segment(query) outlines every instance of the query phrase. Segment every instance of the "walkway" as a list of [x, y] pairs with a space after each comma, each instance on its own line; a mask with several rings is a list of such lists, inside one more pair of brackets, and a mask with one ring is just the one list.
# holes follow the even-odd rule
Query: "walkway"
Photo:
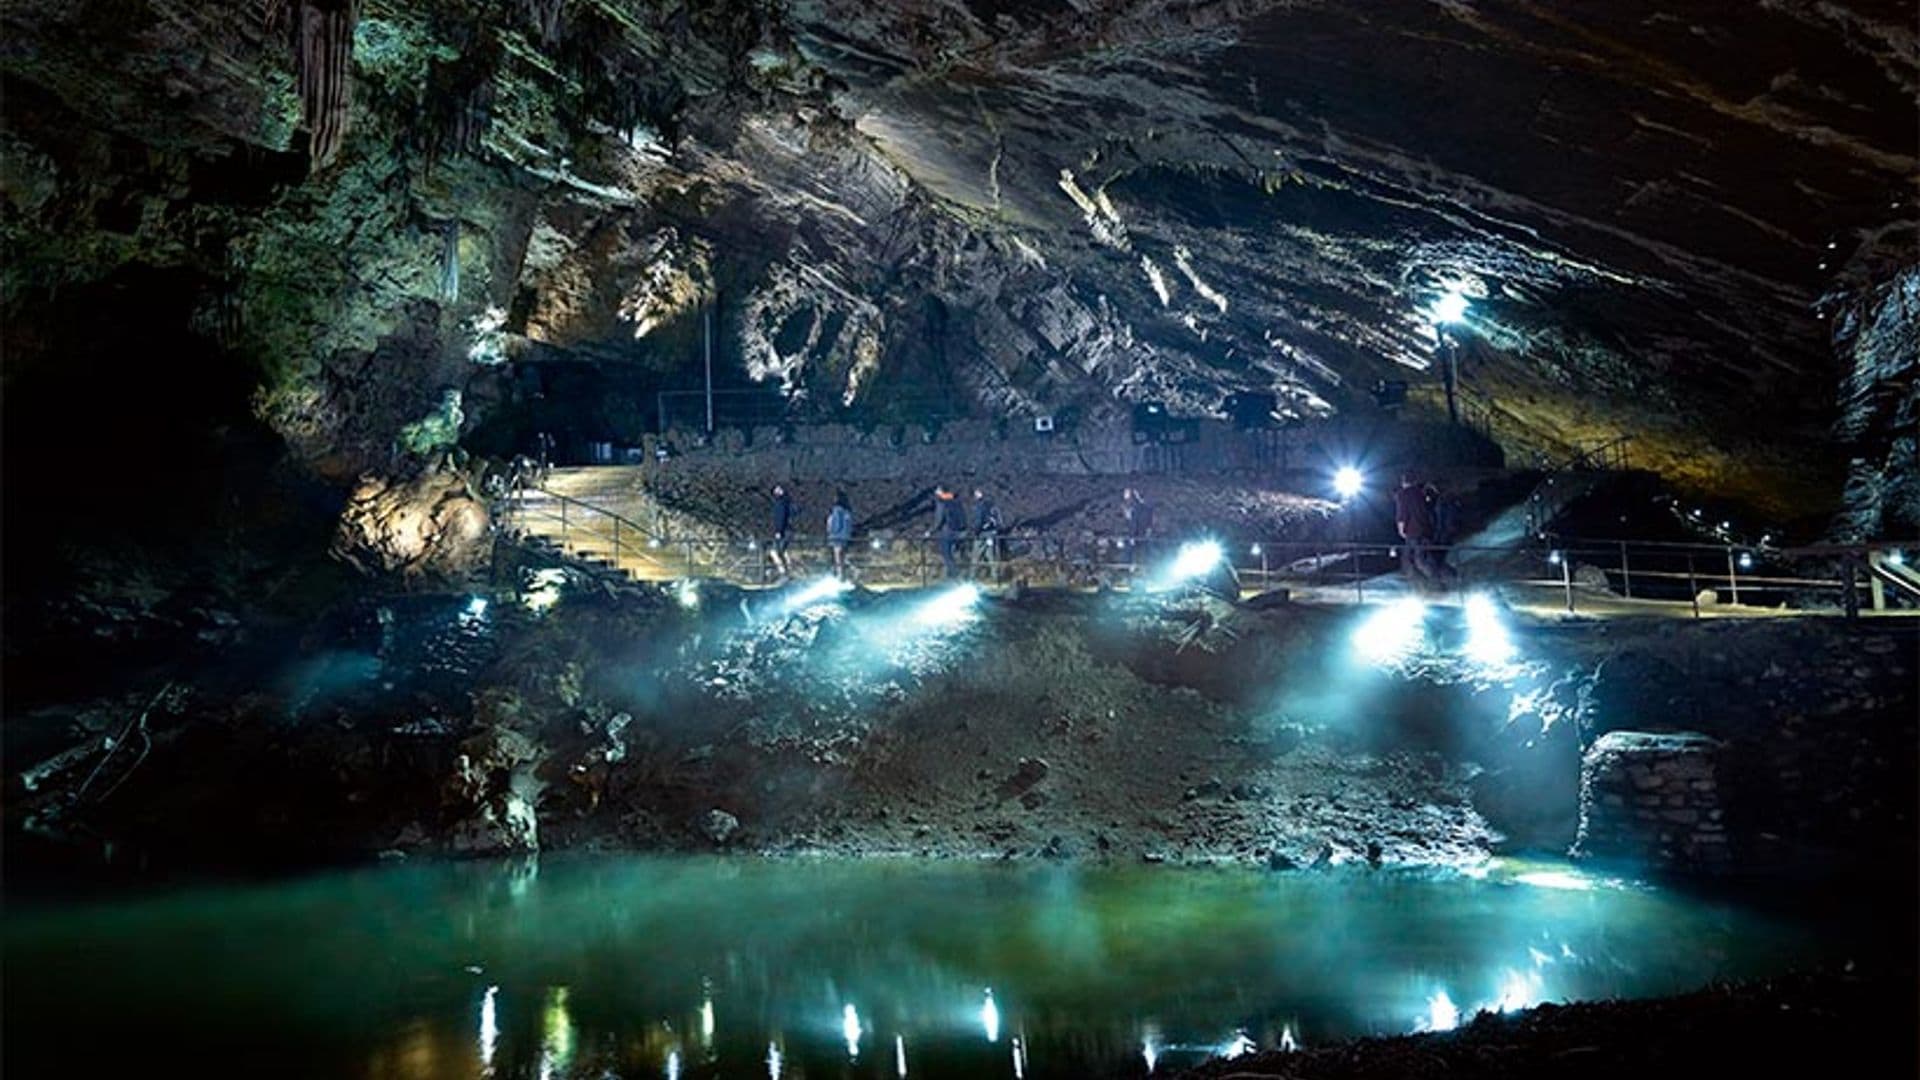
[[[1834, 569], [1846, 554], [1857, 555], [1856, 598], [1863, 614], [1917, 614], [1914, 604], [1899, 608], [1900, 589], [1886, 586], [1901, 574], [1896, 549], [1886, 546], [1750, 553], [1714, 546], [1610, 541], [1549, 552], [1526, 546], [1526, 537], [1506, 535], [1453, 548], [1453, 563], [1463, 568], [1454, 596], [1476, 589], [1495, 590], [1510, 607], [1544, 615], [1746, 618], [1841, 613], [1846, 585]], [[691, 534], [685, 518], [666, 511], [642, 487], [638, 468], [557, 469], [541, 490], [526, 491], [503, 506], [505, 527], [558, 553], [640, 581], [723, 580], [748, 588], [777, 584], [764, 540], [731, 538], [709, 525]], [[1332, 604], [1370, 603], [1408, 595], [1395, 550], [1389, 545], [1291, 541], [1221, 542], [1222, 552], [1248, 595], [1284, 589], [1295, 601]], [[1179, 542], [1165, 540], [1131, 548], [1123, 537], [1014, 534], [1001, 539], [999, 582], [1019, 581], [1030, 587], [1125, 589], [1174, 558]], [[914, 535], [857, 541], [850, 556], [856, 582], [869, 589], [929, 587], [944, 580], [938, 538]], [[787, 555], [793, 579], [827, 574], [833, 562], [822, 537], [796, 537]], [[971, 563], [972, 542], [959, 544], [962, 563]]]

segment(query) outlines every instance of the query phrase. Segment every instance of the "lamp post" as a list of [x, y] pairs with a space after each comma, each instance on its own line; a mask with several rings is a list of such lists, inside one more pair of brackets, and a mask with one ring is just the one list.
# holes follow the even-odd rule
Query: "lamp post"
[[1457, 365], [1458, 341], [1449, 327], [1463, 321], [1469, 305], [1467, 297], [1456, 288], [1451, 288], [1435, 302], [1431, 310], [1431, 318], [1446, 354], [1442, 375], [1450, 423], [1459, 424], [1457, 393], [1458, 372]]

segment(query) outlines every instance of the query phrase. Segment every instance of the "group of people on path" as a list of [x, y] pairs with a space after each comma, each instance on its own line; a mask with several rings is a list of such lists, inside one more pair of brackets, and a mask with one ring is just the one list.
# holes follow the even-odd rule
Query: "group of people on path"
[[[932, 492], [932, 524], [925, 536], [937, 539], [945, 576], [952, 579], [963, 574], [962, 556], [965, 551], [973, 573], [996, 581], [1001, 569], [1004, 520], [992, 497], [981, 487], [973, 488], [971, 509], [951, 487], [941, 483]], [[1434, 487], [1407, 471], [1393, 495], [1402, 570], [1415, 588], [1445, 588], [1456, 576], [1445, 547], [1452, 539], [1451, 505]], [[794, 499], [784, 483], [772, 487], [772, 539], [767, 551], [773, 571], [783, 580], [791, 575], [789, 551], [797, 523]], [[854, 539], [855, 521], [847, 493], [838, 491], [828, 512], [825, 531], [835, 575], [846, 580], [852, 571], [847, 556]], [[1137, 488], [1127, 487], [1121, 495], [1122, 513], [1129, 541], [1136, 545], [1152, 536], [1155, 507]]]
[[1452, 505], [1432, 484], [1421, 482], [1413, 472], [1405, 472], [1394, 494], [1395, 517], [1403, 572], [1411, 585], [1418, 589], [1447, 587], [1458, 574], [1448, 561], [1447, 546], [1453, 539]]
[[[932, 495], [932, 520], [925, 536], [937, 539], [945, 577], [957, 578], [970, 567], [974, 575], [997, 581], [1001, 570], [1006, 523], [992, 496], [982, 487], [973, 488], [970, 508], [950, 486], [937, 484]], [[772, 538], [767, 553], [774, 573], [782, 580], [792, 575], [789, 552], [797, 521], [793, 495], [783, 483], [772, 486]], [[846, 491], [838, 491], [828, 512], [825, 532], [835, 575], [846, 580], [852, 571], [847, 557], [856, 531], [853, 513]], [[1127, 487], [1122, 496], [1122, 510], [1130, 538], [1138, 542], [1151, 534], [1154, 507], [1137, 489]]]

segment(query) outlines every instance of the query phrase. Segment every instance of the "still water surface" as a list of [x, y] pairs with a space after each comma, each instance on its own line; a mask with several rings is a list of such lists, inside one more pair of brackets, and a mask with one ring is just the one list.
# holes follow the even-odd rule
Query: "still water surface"
[[1046, 1077], [1164, 1073], [1213, 1054], [1463, 1023], [1476, 1011], [1558, 1000], [1659, 994], [1851, 955], [1846, 931], [1586, 876], [1563, 866], [1500, 865], [1484, 878], [1356, 871], [1312, 874], [876, 861], [773, 861], [670, 857], [579, 857], [531, 862], [398, 865], [276, 883], [204, 887], [106, 903], [11, 905], [4, 928], [6, 1075], [94, 1075], [114, 1061], [139, 1061], [141, 1074], [445, 1077]]

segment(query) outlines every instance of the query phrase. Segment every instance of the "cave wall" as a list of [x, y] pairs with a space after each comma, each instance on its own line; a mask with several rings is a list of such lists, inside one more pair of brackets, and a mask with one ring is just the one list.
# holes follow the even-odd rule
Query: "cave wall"
[[1838, 503], [1843, 479], [1887, 528], [1912, 519], [1912, 443], [1895, 437], [1912, 397], [1898, 360], [1913, 328], [1916, 35], [1897, 5], [1771, 3], [1747, 16], [1681, 16], [1638, 3], [1564, 14], [1511, 3], [1460, 6], [1125, 0], [1027, 7], [816, 0], [685, 3], [255, 0], [210, 4], [26, 1], [4, 11], [0, 300], [10, 314], [137, 266], [186, 275], [170, 320], [205, 354], [237, 358], [238, 385], [301, 468], [337, 484], [409, 467], [394, 440], [459, 389], [468, 433], [492, 421], [497, 453], [532, 429], [510, 368], [553, 363], [617, 372], [622, 394], [698, 384], [710, 311], [721, 385], [776, 387], [798, 415], [828, 420], [873, 401], [938, 399], [966, 412], [1016, 416], [1151, 398], [1198, 415], [1238, 388], [1274, 391], [1293, 419], [1368, 409], [1375, 379], [1409, 379], [1418, 414], [1437, 410], [1431, 301], [1449, 287], [1472, 297], [1461, 364], [1471, 398], [1510, 453], [1552, 453], [1630, 430], [1639, 462], [1680, 481], [1794, 513]]

